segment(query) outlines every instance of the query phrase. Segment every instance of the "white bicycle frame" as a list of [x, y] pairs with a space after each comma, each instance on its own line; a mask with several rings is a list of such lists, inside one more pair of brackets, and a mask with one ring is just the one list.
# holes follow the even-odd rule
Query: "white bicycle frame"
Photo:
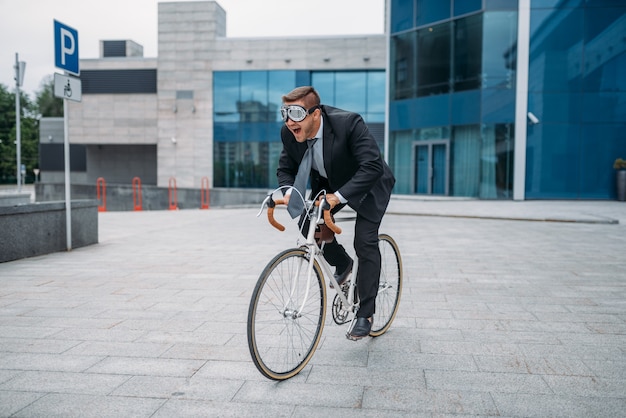
[[[315, 239], [316, 226], [324, 224], [322, 207], [326, 204], [324, 199], [319, 205], [307, 210], [307, 216], [309, 216], [309, 228], [304, 245], [308, 248], [308, 252], [311, 256], [307, 268], [307, 281], [306, 292], [298, 312], [302, 312], [307, 302], [310, 287], [313, 274], [313, 267], [316, 260], [322, 270], [323, 276], [328, 277], [345, 310], [354, 315], [359, 308], [359, 303], [348, 302], [354, 299], [354, 293], [356, 290], [356, 281], [357, 261], [355, 261], [348, 283], [348, 291], [347, 296], [341, 291], [328, 262], [322, 257], [324, 245], [323, 242], [320, 248]], [[290, 296], [293, 296], [296, 284], [294, 280]], [[310, 208], [314, 202], [306, 201], [305, 207]], [[296, 274], [299, 276], [299, 269]]]

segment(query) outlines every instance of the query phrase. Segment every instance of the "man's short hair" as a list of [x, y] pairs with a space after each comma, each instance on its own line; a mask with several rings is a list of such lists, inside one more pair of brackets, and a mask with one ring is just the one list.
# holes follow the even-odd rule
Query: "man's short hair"
[[285, 103], [292, 102], [296, 101], [303, 100], [307, 109], [308, 109], [317, 105], [320, 105], [320, 97], [317, 91], [311, 86], [302, 86], [296, 88], [287, 94], [281, 97], [284, 104]]

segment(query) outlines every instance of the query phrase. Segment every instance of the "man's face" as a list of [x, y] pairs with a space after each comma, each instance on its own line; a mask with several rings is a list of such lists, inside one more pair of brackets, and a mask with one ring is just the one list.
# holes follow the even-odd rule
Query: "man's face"
[[[316, 110], [306, 116], [302, 121], [296, 122], [289, 117], [285, 123], [288, 128], [293, 134], [297, 142], [303, 143], [308, 139], [314, 137], [317, 133], [320, 126], [321, 111], [318, 107]], [[288, 102], [283, 103], [286, 105], [298, 105], [308, 110], [308, 109], [302, 100], [298, 100], [300, 101]]]

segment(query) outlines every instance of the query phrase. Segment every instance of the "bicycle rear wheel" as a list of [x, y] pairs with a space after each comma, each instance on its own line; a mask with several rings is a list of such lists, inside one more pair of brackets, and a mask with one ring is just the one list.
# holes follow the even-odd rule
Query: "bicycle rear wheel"
[[249, 348], [253, 362], [259, 371], [268, 378], [276, 380], [284, 380], [294, 376], [301, 371], [312, 357], [321, 338], [326, 311], [326, 291], [322, 274], [318, 264], [314, 261], [311, 281], [307, 280], [309, 264], [309, 255], [304, 249], [290, 249], [282, 252], [272, 259], [260, 276], [251, 298], [248, 315], [247, 331]]
[[380, 336], [388, 330], [395, 317], [398, 310], [402, 288], [402, 265], [400, 253], [397, 245], [391, 236], [382, 233], [379, 237], [379, 247], [381, 255], [381, 270], [378, 293], [376, 299], [376, 311], [370, 336], [375, 337]]

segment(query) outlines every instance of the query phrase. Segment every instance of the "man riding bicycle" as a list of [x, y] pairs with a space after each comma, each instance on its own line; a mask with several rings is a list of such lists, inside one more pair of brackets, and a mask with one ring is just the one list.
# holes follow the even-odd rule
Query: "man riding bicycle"
[[[349, 333], [349, 339], [357, 340], [369, 335], [372, 325], [381, 267], [381, 259], [378, 243], [379, 228], [388, 204], [395, 179], [391, 170], [383, 159], [376, 141], [369, 131], [361, 116], [355, 113], [320, 104], [320, 96], [313, 87], [307, 86], [297, 88], [282, 97], [281, 115], [285, 124], [281, 130], [282, 149], [277, 170], [279, 186], [294, 186], [298, 192], [288, 191], [285, 196], [292, 218], [302, 214], [302, 199], [298, 196], [289, 197], [295, 193], [304, 194], [304, 186], [300, 191], [299, 178], [310, 178], [313, 197], [321, 190], [327, 190], [326, 199], [335, 213], [348, 204], [356, 213], [354, 246], [358, 261], [357, 282], [360, 304], [355, 325]], [[346, 280], [352, 268], [353, 261], [342, 245], [334, 238], [324, 246], [324, 258], [336, 268], [335, 278], [340, 285]]]

